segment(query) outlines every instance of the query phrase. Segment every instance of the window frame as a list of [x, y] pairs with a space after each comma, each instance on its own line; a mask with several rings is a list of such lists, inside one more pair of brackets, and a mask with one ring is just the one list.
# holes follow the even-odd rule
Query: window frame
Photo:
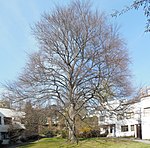
[[121, 128], [121, 132], [128, 132], [129, 130], [129, 129], [128, 125], [122, 125]]
[[124, 114], [118, 114], [117, 116], [117, 120], [124, 120]]
[[1, 132], [1, 138], [2, 140], [6, 140], [10, 138], [9, 137], [8, 132]]
[[110, 133], [113, 133], [114, 127], [112, 124], [110, 127]]
[[12, 123], [12, 118], [10, 117], [4, 117], [4, 125], [11, 125]]
[[127, 112], [126, 115], [126, 119], [130, 119], [134, 118], [134, 112]]
[[143, 111], [144, 113], [144, 117], [148, 117], [150, 114], [150, 107], [146, 107], [146, 109], [145, 107]]
[[100, 121], [103, 122], [105, 121], [105, 116], [100, 116]]
[[131, 131], [135, 131], [134, 126], [135, 125], [130, 125]]

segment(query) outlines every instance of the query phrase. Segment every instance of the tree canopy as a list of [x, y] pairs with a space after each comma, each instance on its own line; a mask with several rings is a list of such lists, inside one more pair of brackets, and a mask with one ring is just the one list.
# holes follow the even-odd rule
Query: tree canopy
[[131, 89], [130, 76], [130, 72], [128, 68], [129, 60], [128, 51], [124, 42], [120, 36], [117, 27], [109, 23], [104, 13], [99, 13], [96, 11], [92, 11], [89, 2], [74, 1], [69, 5], [65, 7], [58, 7], [51, 13], [47, 13], [43, 14], [41, 20], [35, 24], [32, 28], [33, 33], [39, 45], [39, 51], [31, 55], [28, 62], [18, 80], [12, 83], [6, 84], [8, 92], [5, 96], [15, 100], [14, 102], [27, 99], [34, 103], [41, 104], [56, 104], [56, 110], [65, 118], [69, 133], [69, 140], [73, 142], [77, 141], [76, 132], [76, 117], [80, 115], [80, 113], [91, 108], [95, 108], [113, 98], [121, 98], [130, 94]]

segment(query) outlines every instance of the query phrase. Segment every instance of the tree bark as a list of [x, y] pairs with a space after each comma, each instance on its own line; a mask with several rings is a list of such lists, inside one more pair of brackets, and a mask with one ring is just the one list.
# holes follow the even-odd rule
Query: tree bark
[[76, 134], [75, 119], [75, 110], [73, 105], [72, 103], [69, 109], [69, 114], [68, 125], [69, 133], [68, 138], [71, 143], [77, 143], [78, 145], [78, 139]]

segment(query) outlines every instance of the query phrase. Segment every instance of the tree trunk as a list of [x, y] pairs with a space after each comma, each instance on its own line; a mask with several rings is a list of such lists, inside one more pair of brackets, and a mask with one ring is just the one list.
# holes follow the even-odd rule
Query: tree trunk
[[76, 134], [75, 119], [75, 111], [73, 106], [71, 103], [71, 107], [69, 109], [69, 114], [68, 125], [69, 133], [68, 138], [71, 143], [77, 143], [78, 145], [78, 140]]
[[78, 140], [76, 134], [75, 123], [72, 122], [72, 120], [70, 124], [69, 122], [69, 128], [68, 126], [69, 130], [69, 134], [68, 138], [71, 143], [78, 143]]

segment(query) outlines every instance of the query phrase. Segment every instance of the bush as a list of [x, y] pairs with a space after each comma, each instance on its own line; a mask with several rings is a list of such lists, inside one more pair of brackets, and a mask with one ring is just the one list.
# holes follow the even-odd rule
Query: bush
[[34, 135], [29, 136], [26, 138], [28, 142], [28, 139], [30, 141], [34, 141], [38, 140], [42, 138], [40, 135], [36, 134]]
[[63, 138], [67, 138], [68, 134], [69, 133], [65, 130], [62, 130], [61, 133], [61, 137]]
[[89, 138], [100, 137], [100, 131], [98, 130], [92, 130], [88, 131], [84, 131], [84, 132], [79, 134], [79, 137], [82, 138]]
[[102, 134], [100, 134], [100, 137], [107, 137], [108, 133], [108, 130], [106, 130], [106, 132]]
[[21, 137], [20, 140], [22, 142], [27, 142], [27, 138], [23, 137]]
[[56, 136], [55, 132], [53, 131], [49, 131], [44, 135], [48, 138], [50, 138]]
[[2, 144], [3, 140], [0, 140], [0, 147]]
[[100, 137], [100, 131], [98, 130], [92, 130], [91, 132], [91, 136], [94, 137]]

